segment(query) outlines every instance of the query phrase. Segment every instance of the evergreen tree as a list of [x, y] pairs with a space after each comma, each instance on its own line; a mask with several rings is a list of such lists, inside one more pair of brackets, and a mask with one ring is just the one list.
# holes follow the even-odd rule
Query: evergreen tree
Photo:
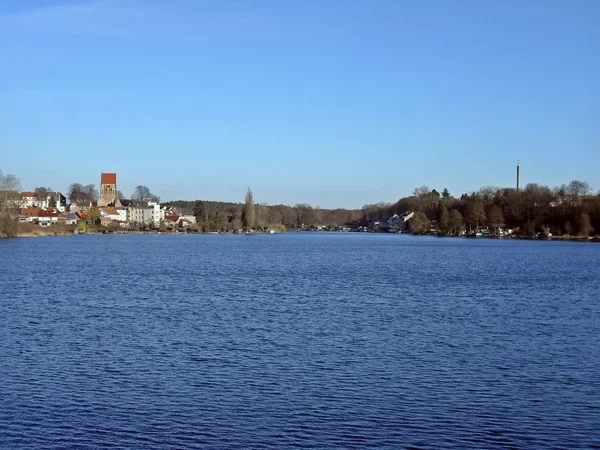
[[248, 187], [242, 212], [242, 223], [244, 228], [248, 230], [254, 227], [255, 221], [255, 208], [252, 191], [251, 191], [250, 187]]
[[195, 216], [197, 225], [200, 231], [206, 231], [206, 225], [208, 221], [208, 210], [206, 205], [204, 201], [198, 200], [194, 203], [193, 210], [193, 215]]

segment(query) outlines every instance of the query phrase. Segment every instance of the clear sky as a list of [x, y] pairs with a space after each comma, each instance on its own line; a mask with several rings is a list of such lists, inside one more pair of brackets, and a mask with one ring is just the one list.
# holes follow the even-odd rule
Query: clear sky
[[579, 178], [600, 189], [600, 0], [452, 0], [284, 0], [3, 0], [0, 4], [0, 170], [18, 175], [25, 190], [41, 185], [64, 191], [71, 182], [99, 183], [100, 171], [117, 171], [119, 187], [127, 196], [141, 183], [165, 200], [198, 198], [242, 202], [248, 185], [259, 202], [292, 204], [305, 202], [324, 207], [359, 207], [367, 203], [396, 200], [421, 185], [458, 194], [485, 186], [514, 186], [516, 161], [521, 160], [523, 180], [553, 186]]

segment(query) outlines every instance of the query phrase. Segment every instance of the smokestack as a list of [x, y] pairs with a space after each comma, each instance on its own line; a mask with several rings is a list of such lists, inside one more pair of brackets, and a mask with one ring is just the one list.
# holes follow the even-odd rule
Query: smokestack
[[520, 191], [520, 164], [518, 160], [517, 167], [517, 188], [516, 186], [517, 191]]

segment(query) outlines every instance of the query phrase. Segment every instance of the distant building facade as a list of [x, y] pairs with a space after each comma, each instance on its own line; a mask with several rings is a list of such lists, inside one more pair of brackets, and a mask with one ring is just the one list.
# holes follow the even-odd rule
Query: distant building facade
[[131, 223], [144, 224], [150, 224], [154, 223], [154, 208], [146, 206], [132, 206], [127, 209], [127, 221]]
[[161, 206], [159, 203], [153, 202], [148, 202], [148, 206], [152, 208], [153, 208], [153, 224], [158, 225], [161, 219]]
[[20, 205], [21, 208], [38, 208], [46, 210], [52, 208], [60, 212], [64, 212], [66, 209], [66, 198], [61, 192], [46, 192], [44, 196], [36, 195], [36, 193], [27, 191], [20, 194], [21, 198]]

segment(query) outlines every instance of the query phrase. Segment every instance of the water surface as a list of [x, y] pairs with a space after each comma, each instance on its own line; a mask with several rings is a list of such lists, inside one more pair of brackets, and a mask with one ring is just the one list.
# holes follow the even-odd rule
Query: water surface
[[160, 236], [141, 235], [57, 237], [0, 241], [0, 305], [0, 449], [37, 448], [407, 448], [589, 448], [600, 445], [600, 245], [576, 243], [422, 238], [398, 235], [289, 233], [257, 236], [180, 235]]

